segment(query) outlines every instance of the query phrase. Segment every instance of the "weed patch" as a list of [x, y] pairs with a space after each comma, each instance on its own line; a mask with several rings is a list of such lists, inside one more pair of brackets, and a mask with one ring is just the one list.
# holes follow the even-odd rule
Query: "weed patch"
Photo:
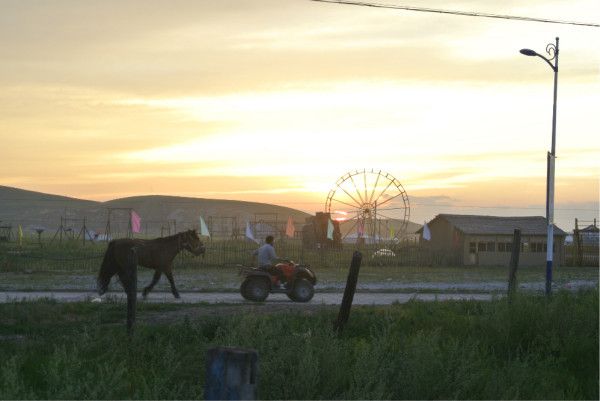
[[[264, 399], [598, 399], [598, 290], [576, 292], [557, 292], [550, 300], [537, 296], [520, 296], [509, 304], [505, 298], [491, 301], [413, 302], [385, 307], [355, 307], [342, 335], [338, 336], [331, 331], [336, 311], [325, 309], [307, 316], [300, 311], [268, 314], [236, 313], [225, 315], [204, 315], [166, 324], [139, 324], [133, 338], [127, 337], [123, 326], [122, 304], [62, 304], [51, 302], [23, 302], [0, 305], [0, 399], [195, 399], [203, 397], [205, 354], [211, 346], [231, 346], [253, 348], [259, 351], [259, 398]], [[141, 305], [140, 312], [173, 311], [196, 307], [188, 305], [149, 305]]]

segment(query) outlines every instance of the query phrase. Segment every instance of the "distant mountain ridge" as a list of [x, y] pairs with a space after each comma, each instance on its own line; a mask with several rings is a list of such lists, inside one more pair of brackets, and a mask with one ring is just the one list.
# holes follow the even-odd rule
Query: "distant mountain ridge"
[[[100, 202], [44, 193], [0, 185], [0, 225], [11, 225], [15, 227], [20, 224], [24, 230], [32, 231], [37, 227], [42, 227], [48, 230], [57, 230], [61, 224], [61, 217], [67, 217], [66, 225], [76, 231], [81, 229], [84, 217], [87, 228], [96, 232], [104, 232], [107, 224], [109, 209], [125, 209], [132, 208], [142, 219], [142, 228], [150, 226], [153, 232], [167, 226], [177, 231], [198, 226], [199, 216], [211, 221], [213, 227], [231, 225], [231, 221], [236, 220], [238, 225], [245, 225], [245, 222], [258, 220], [286, 222], [290, 215], [296, 222], [303, 223], [310, 214], [294, 209], [276, 205], [254, 202], [159, 195], [136, 196], [116, 199], [104, 202]], [[113, 232], [126, 230], [129, 219], [127, 210], [112, 210], [111, 215], [111, 225]]]
[[[46, 229], [44, 236], [53, 235], [61, 226], [61, 217], [66, 217], [66, 221], [62, 221], [65, 227], [72, 229], [76, 236], [83, 226], [83, 219], [88, 230], [98, 233], [103, 233], [107, 230], [108, 212], [111, 208], [110, 231], [114, 234], [127, 233], [129, 221], [128, 209], [132, 209], [142, 218], [142, 231], [152, 235], [166, 235], [189, 228], [198, 228], [199, 216], [203, 217], [209, 226], [216, 234], [229, 231], [236, 225], [239, 234], [243, 236], [246, 222], [261, 221], [271, 223], [276, 220], [280, 227], [286, 223], [290, 215], [297, 225], [296, 229], [301, 231], [302, 225], [310, 214], [283, 206], [254, 202], [159, 195], [151, 195], [127, 197], [101, 202], [39, 192], [0, 185], [0, 226], [10, 225], [15, 229], [20, 224], [25, 232], [33, 233], [37, 227]], [[413, 233], [422, 226], [409, 221], [406, 233]], [[352, 222], [344, 222], [341, 228], [345, 236], [352, 228]], [[398, 233], [402, 222], [393, 220], [389, 224]]]

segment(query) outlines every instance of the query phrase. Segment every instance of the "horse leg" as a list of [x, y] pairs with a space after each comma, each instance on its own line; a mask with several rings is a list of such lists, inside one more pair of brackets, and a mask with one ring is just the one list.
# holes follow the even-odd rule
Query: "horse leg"
[[159, 270], [156, 270], [154, 274], [151, 282], [148, 286], [144, 288], [143, 293], [143, 297], [146, 298], [148, 294], [153, 288], [159, 280], [162, 274]]
[[108, 246], [103, 259], [102, 263], [97, 279], [97, 290], [99, 295], [101, 296], [107, 291], [112, 277], [117, 271], [117, 263], [115, 259], [115, 247], [114, 242], [111, 241]]
[[137, 280], [137, 265], [134, 254], [131, 260], [129, 260], [125, 267], [118, 272], [119, 277], [127, 296], [127, 331], [129, 335], [132, 335], [136, 316]]
[[97, 279], [97, 291], [99, 296], [101, 296], [107, 292], [109, 284], [110, 284], [111, 277], [101, 277]]
[[167, 271], [165, 271], [165, 274], [169, 281], [171, 288], [171, 290], [175, 298], [180, 298], [180, 296], [178, 290], [176, 289], [171, 269], [167, 269]]

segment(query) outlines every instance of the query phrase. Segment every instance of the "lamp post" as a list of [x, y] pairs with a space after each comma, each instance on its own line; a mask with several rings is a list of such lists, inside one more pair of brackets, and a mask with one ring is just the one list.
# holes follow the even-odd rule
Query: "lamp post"
[[[552, 126], [552, 134], [551, 151], [547, 155], [547, 179], [546, 202], [547, 234], [546, 269], [546, 285], [545, 290], [548, 297], [551, 293], [553, 257], [553, 227], [554, 213], [554, 183], [555, 167], [556, 123], [557, 88], [558, 68], [559, 44], [559, 38], [556, 36], [556, 42], [548, 44], [546, 48], [546, 53], [551, 57], [548, 58], [530, 49], [521, 49], [519, 52], [527, 56], [537, 56], [541, 58], [551, 67], [554, 72], [554, 84]], [[551, 63], [554, 59], [554, 64]]]

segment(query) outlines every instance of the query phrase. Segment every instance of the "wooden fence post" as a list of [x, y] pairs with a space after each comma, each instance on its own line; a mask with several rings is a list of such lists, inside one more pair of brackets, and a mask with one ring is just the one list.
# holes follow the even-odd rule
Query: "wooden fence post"
[[517, 271], [519, 262], [520, 250], [521, 237], [521, 233], [520, 229], [514, 229], [511, 255], [509, 271], [508, 288], [508, 293], [509, 299], [513, 296], [516, 290], [517, 284]]
[[257, 382], [258, 372], [257, 368], [258, 360], [258, 354], [256, 350], [224, 347], [217, 347], [207, 350], [205, 387], [204, 396], [204, 400], [256, 400], [257, 396]]
[[119, 274], [119, 278], [125, 290], [127, 297], [127, 332], [129, 336], [133, 335], [136, 316], [137, 286], [137, 267], [138, 261], [137, 250], [135, 247], [130, 250], [128, 257], [128, 264], [125, 271]]
[[348, 320], [355, 291], [362, 258], [361, 252], [355, 251], [353, 255], [345, 289], [342, 302], [337, 319], [334, 323], [334, 330], [339, 333], [341, 333], [345, 324]]

